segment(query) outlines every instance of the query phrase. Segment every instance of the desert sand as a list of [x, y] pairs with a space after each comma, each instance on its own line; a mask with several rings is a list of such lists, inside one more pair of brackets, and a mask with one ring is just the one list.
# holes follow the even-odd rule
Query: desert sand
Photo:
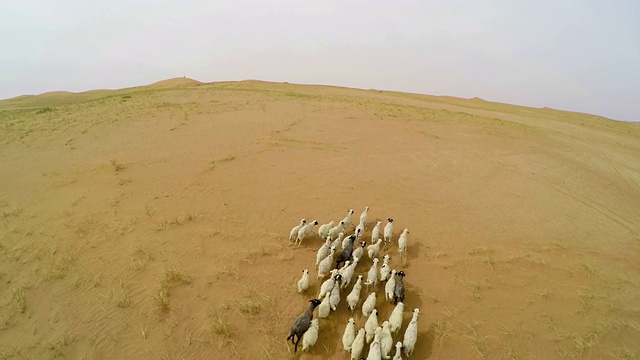
[[[640, 344], [640, 126], [591, 115], [494, 103], [484, 100], [254, 81], [206, 83], [180, 78], [134, 88], [73, 93], [58, 92], [0, 100], [0, 359], [346, 359], [340, 339], [350, 313], [345, 305], [321, 322], [318, 343], [308, 354], [295, 353], [286, 339], [292, 322], [318, 292], [314, 262], [321, 241], [315, 233], [297, 249], [289, 245], [288, 232], [301, 219], [338, 222], [352, 208], [355, 222], [366, 205], [370, 208], [365, 241], [375, 221], [395, 218], [395, 239], [403, 228], [410, 228], [407, 266], [401, 267], [395, 246], [389, 250], [392, 267], [405, 270], [407, 293], [403, 332], [415, 306], [421, 309], [415, 359], [639, 359]], [[312, 286], [306, 294], [296, 293], [296, 283], [305, 267], [311, 271]], [[379, 297], [380, 323], [394, 308]], [[369, 262], [359, 265], [357, 274], [367, 273]], [[366, 320], [357, 315], [358, 327]]]

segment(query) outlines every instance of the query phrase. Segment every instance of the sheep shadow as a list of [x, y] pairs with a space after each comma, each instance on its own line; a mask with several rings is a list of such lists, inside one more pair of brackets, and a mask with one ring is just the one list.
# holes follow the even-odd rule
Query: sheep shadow
[[418, 333], [416, 344], [414, 351], [411, 358], [420, 359], [425, 359], [430, 358], [433, 354], [433, 350], [435, 339], [434, 331], [435, 327], [435, 324], [432, 324], [427, 331], [419, 332]]

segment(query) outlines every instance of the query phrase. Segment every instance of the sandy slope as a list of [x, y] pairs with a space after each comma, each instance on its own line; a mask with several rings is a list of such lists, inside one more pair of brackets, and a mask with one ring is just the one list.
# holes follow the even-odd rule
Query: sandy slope
[[[404, 226], [410, 229], [405, 326], [413, 307], [421, 308], [420, 333], [414, 358], [467, 359], [635, 358], [639, 357], [640, 307], [640, 128], [589, 115], [471, 100], [374, 91], [252, 82], [203, 84], [175, 78], [143, 88], [23, 97], [0, 102], [0, 169], [0, 358], [287, 359], [294, 353], [285, 340], [291, 322], [317, 291], [317, 282], [306, 296], [295, 293], [295, 283], [303, 268], [313, 269], [319, 238], [307, 239], [300, 249], [291, 249], [286, 235], [300, 218], [338, 221], [352, 207], [358, 216], [365, 206], [371, 207], [370, 220], [395, 218], [397, 234]], [[313, 352], [298, 357], [313, 359], [344, 359], [340, 338], [349, 313], [343, 308], [321, 323], [321, 335]], [[386, 318], [393, 308], [379, 300], [380, 318]], [[395, 248], [390, 251], [393, 267], [400, 268]]]

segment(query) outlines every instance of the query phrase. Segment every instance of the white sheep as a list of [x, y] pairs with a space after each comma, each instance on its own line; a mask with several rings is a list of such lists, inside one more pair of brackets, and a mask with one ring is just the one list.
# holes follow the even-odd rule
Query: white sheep
[[403, 360], [402, 357], [401, 353], [402, 347], [402, 342], [400, 341], [398, 341], [395, 346], [396, 349], [395, 354], [392, 360]]
[[383, 240], [379, 238], [378, 238], [376, 243], [374, 244], [369, 245], [367, 248], [367, 252], [369, 259], [374, 259], [372, 258], [376, 257], [380, 249], [380, 246]]
[[306, 269], [302, 271], [303, 273], [302, 277], [299, 279], [297, 283], [298, 293], [301, 293], [308, 289], [309, 285], [309, 271], [310, 270]]
[[355, 321], [352, 317], [348, 321], [343, 334], [342, 341], [344, 350], [349, 352], [351, 349], [351, 347], [356, 335], [355, 330]]
[[321, 239], [325, 239], [329, 234], [330, 229], [334, 226], [334, 222], [333, 220], [328, 223], [321, 225], [318, 229], [318, 234], [320, 238]]
[[389, 266], [390, 257], [387, 253], [383, 258], [383, 263], [380, 269], [380, 280], [384, 282], [385, 281], [387, 280], [391, 271], [390, 264]]
[[311, 324], [309, 328], [304, 334], [302, 340], [302, 350], [307, 351], [315, 344], [318, 338], [319, 324], [319, 319], [312, 319]]
[[393, 221], [394, 221], [391, 217], [386, 220], [388, 221], [384, 228], [384, 232], [383, 233], [385, 244], [390, 244], [392, 236], [393, 236]]
[[388, 302], [393, 302], [395, 289], [396, 279], [395, 277], [396, 271], [395, 269], [392, 269], [390, 276], [385, 285], [385, 296]]
[[325, 242], [318, 250], [316, 258], [316, 267], [319, 263], [319, 262], [327, 256], [330, 250], [331, 246], [331, 238], [327, 236]]
[[292, 241], [296, 239], [298, 232], [306, 223], [306, 219], [301, 219], [299, 224], [292, 228], [290, 232], [289, 240]]
[[362, 222], [360, 222], [357, 226], [354, 232], [355, 235], [358, 240], [363, 234], [364, 236], [365, 224]]
[[342, 232], [340, 232], [337, 237], [333, 242], [332, 240], [331, 246], [336, 248], [337, 250], [338, 245], [340, 245], [343, 241], [344, 237], [344, 233]]
[[343, 249], [348, 245], [351, 240], [351, 238], [349, 237], [344, 237], [344, 233], [343, 236], [343, 238], [341, 244], [341, 249]]
[[329, 231], [329, 235], [332, 239], [336, 237], [339, 233], [344, 231], [346, 229], [345, 224], [343, 221], [340, 221], [337, 226], [332, 227]]
[[353, 312], [356, 307], [360, 297], [361, 290], [363, 277], [362, 275], [358, 275], [357, 281], [356, 282], [353, 287], [351, 292], [347, 295], [346, 299], [349, 309]]
[[342, 277], [342, 283], [341, 288], [346, 288], [350, 283], [354, 274], [359, 259], [354, 259], [354, 261], [353, 262], [347, 261], [348, 264], [349, 262], [349, 266], [345, 268], [343, 272], [341, 273]]
[[369, 207], [365, 207], [364, 211], [361, 213], [360, 218], [360, 223], [365, 224], [367, 220], [368, 215]]
[[377, 222], [372, 231], [371, 239], [376, 239], [380, 238], [380, 227], [382, 223], [381, 221], [377, 221]]
[[318, 305], [318, 317], [321, 318], [327, 318], [330, 312], [330, 292], [327, 292], [320, 305]]
[[398, 302], [394, 308], [389, 318], [390, 331], [394, 334], [398, 332], [400, 329], [402, 325], [403, 319], [404, 303], [402, 302]]
[[350, 359], [353, 360], [360, 360], [360, 356], [364, 347], [365, 343], [365, 330], [364, 328], [360, 328], [351, 346]]
[[407, 248], [407, 244], [409, 231], [406, 227], [401, 234], [398, 241], [398, 250], [400, 254], [401, 259], [405, 264], [406, 262]]
[[353, 209], [349, 209], [347, 214], [345, 217], [342, 221], [345, 227], [345, 229], [352, 225], [352, 215], [354, 214], [354, 210]]
[[297, 238], [296, 240], [297, 246], [300, 246], [303, 240], [311, 233], [312, 233], [312, 230], [315, 225], [318, 225], [318, 221], [314, 220], [300, 228], [298, 232]]
[[389, 353], [393, 347], [393, 340], [392, 335], [390, 329], [389, 321], [384, 321], [382, 325], [382, 331], [380, 335], [380, 342], [381, 354], [383, 359], [390, 359]]
[[375, 292], [371, 292], [368, 296], [364, 302], [362, 306], [362, 311], [363, 315], [368, 317], [369, 316], [376, 305], [376, 294]]
[[339, 270], [333, 269], [330, 271], [330, 275], [328, 279], [326, 280], [321, 284], [319, 293], [317, 297], [319, 299], [323, 298], [326, 293], [331, 291], [333, 289], [335, 281], [335, 276], [337, 275], [338, 271]]
[[366, 342], [370, 344], [373, 339], [375, 330], [379, 326], [378, 321], [378, 316], [377, 318], [378, 313], [377, 309], [373, 309], [370, 314], [364, 326], [366, 334]]
[[374, 337], [373, 341], [370, 346], [368, 354], [366, 360], [381, 360], [381, 347], [380, 338], [382, 330], [381, 327], [377, 327], [374, 331]]
[[358, 260], [361, 259], [364, 252], [364, 250], [366, 246], [366, 242], [362, 241], [359, 246], [354, 249], [352, 253], [352, 257], [355, 259], [357, 258]]
[[405, 331], [403, 342], [403, 346], [404, 352], [407, 357], [410, 357], [413, 353], [417, 338], [418, 330], [418, 318], [420, 311], [417, 307], [413, 311], [412, 319], [411, 320]]
[[365, 283], [367, 287], [367, 291], [369, 291], [369, 288], [372, 284], [375, 290], [377, 283], [377, 277], [378, 273], [377, 266], [379, 259], [374, 257], [373, 262], [373, 263], [369, 270], [367, 274], [367, 279]]
[[330, 300], [329, 298], [331, 310], [336, 311], [341, 298], [340, 293], [340, 283], [341, 277], [340, 275], [336, 275], [336, 281], [332, 290], [331, 289]]
[[326, 277], [333, 264], [333, 259], [336, 248], [332, 247], [329, 254], [318, 264], [318, 278], [322, 278]]

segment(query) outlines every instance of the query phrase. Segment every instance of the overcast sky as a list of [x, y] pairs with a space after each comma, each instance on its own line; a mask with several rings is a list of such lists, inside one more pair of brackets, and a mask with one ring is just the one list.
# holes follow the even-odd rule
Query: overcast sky
[[172, 77], [185, 76], [204, 82], [251, 79], [337, 85], [467, 97], [480, 97], [486, 100], [591, 113], [621, 120], [640, 121], [640, 0], [585, 1], [541, 0], [482, 1], [478, 0], [354, 1], [345, 0], [237, 1], [140, 1], [0, 0], [0, 98], [58, 90], [83, 91], [98, 88], [117, 88], [142, 85]]

